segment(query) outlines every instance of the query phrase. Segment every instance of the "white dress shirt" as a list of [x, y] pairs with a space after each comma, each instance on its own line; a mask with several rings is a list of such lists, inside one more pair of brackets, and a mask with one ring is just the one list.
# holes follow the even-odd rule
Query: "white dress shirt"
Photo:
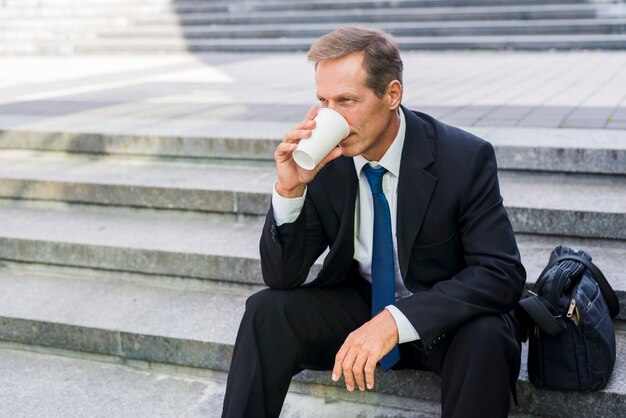
[[[404, 285], [401, 275], [398, 259], [396, 224], [397, 214], [397, 189], [400, 172], [401, 156], [405, 137], [406, 123], [404, 113], [399, 109], [400, 121], [400, 126], [396, 137], [380, 161], [369, 161], [361, 155], [353, 157], [354, 164], [359, 180], [358, 196], [356, 201], [355, 216], [354, 258], [358, 264], [360, 274], [367, 280], [371, 282], [371, 263], [373, 247], [373, 197], [366, 177], [362, 169], [364, 165], [369, 163], [373, 168], [384, 167], [387, 171], [383, 177], [383, 191], [389, 204], [392, 224], [396, 300], [412, 294]], [[294, 222], [300, 213], [305, 201], [306, 191], [302, 197], [290, 199], [280, 196], [274, 187], [272, 198], [275, 219], [278, 225]], [[405, 315], [392, 304], [385, 307], [393, 316], [397, 326], [399, 335], [399, 343], [403, 343], [418, 340], [420, 336]]]

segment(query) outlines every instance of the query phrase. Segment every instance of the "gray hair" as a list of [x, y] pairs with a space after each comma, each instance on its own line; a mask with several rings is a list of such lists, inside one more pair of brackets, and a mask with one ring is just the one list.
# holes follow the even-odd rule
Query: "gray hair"
[[341, 28], [323, 36], [312, 45], [308, 53], [308, 60], [314, 63], [316, 69], [319, 62], [330, 59], [339, 58], [353, 53], [364, 52], [363, 64], [366, 75], [364, 82], [378, 97], [382, 97], [391, 81], [396, 80], [402, 83], [403, 64], [400, 55], [398, 45], [392, 37], [381, 30], [357, 26], [350, 26]]

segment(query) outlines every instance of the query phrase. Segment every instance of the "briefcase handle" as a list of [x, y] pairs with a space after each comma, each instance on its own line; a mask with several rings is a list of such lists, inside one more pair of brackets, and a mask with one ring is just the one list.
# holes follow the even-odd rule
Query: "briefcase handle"
[[546, 272], [560, 261], [569, 260], [577, 261], [583, 264], [591, 272], [594, 279], [598, 284], [604, 298], [607, 304], [611, 318], [615, 318], [619, 311], [619, 303], [618, 298], [603, 274], [597, 266], [586, 258], [578, 255], [566, 254], [557, 257], [550, 261], [539, 277], [543, 277]]

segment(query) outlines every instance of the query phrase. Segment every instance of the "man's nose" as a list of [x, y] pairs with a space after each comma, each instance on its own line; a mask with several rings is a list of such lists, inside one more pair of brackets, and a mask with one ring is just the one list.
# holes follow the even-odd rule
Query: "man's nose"
[[331, 109], [332, 110], [339, 112], [338, 109], [339, 108], [338, 103], [333, 101], [329, 101], [327, 107]]
[[[335, 111], [345, 118], [345, 115], [343, 114], [341, 106], [340, 107], [339, 102], [329, 102], [327, 107]], [[345, 110], [344, 108], [343, 110]]]

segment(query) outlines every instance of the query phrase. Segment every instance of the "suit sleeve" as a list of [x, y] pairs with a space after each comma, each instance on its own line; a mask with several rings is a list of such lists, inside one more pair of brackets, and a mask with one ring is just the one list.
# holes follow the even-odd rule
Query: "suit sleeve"
[[518, 301], [522, 291], [526, 275], [521, 262], [514, 235], [499, 189], [495, 156], [492, 146], [486, 142], [480, 142], [473, 150], [466, 169], [459, 207], [458, 226], [464, 251], [465, 267], [449, 279], [438, 282], [428, 290], [419, 291], [408, 297], [397, 301], [396, 305], [414, 326], [421, 338], [419, 342], [427, 352], [432, 350], [452, 331], [472, 318], [482, 315], [495, 315], [507, 312], [513, 308]]
[[316, 210], [307, 193], [303, 208], [295, 221], [278, 226], [274, 216], [274, 210], [272, 205], [267, 214], [260, 241], [260, 249], [262, 273], [264, 282], [272, 289], [289, 289], [297, 287], [304, 283], [313, 264], [326, 248], [327, 244]]

